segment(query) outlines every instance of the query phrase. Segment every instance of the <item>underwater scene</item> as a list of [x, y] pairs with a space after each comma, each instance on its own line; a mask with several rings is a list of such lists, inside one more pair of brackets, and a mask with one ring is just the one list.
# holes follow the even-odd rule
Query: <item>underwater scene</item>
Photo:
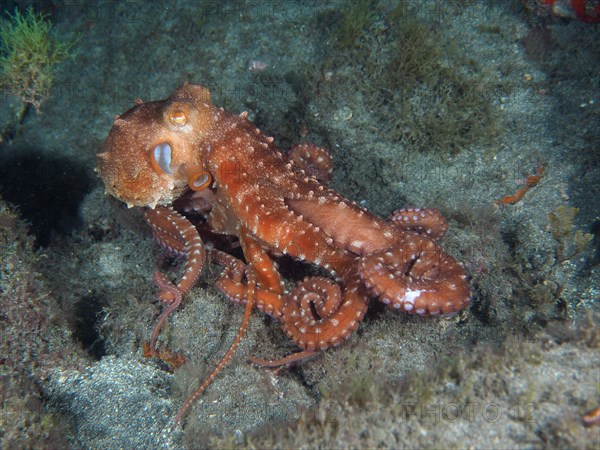
[[5, 449], [362, 449], [371, 448], [484, 449], [597, 449], [600, 443], [600, 0], [260, 0], [202, 1], [2, 1], [0, 19], [0, 448]]

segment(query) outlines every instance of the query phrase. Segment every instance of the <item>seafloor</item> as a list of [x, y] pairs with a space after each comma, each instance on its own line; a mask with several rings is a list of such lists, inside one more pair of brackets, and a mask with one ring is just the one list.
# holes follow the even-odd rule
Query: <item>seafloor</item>
[[[600, 284], [600, 25], [558, 18], [535, 6], [543, 2], [510, 0], [288, 1], [259, 1], [2, 2], [5, 12], [31, 5], [48, 15], [61, 39], [80, 34], [76, 55], [57, 67], [53, 91], [38, 113], [31, 109], [21, 124], [14, 124], [18, 100], [5, 92], [1, 102], [0, 187], [0, 279], [2, 339], [0, 448], [105, 448], [599, 448], [600, 425], [586, 425], [582, 417], [600, 406], [600, 336], [598, 332]], [[471, 306], [453, 317], [429, 318], [392, 314], [375, 301], [357, 333], [346, 344], [289, 370], [273, 371], [248, 365], [243, 356], [280, 357], [296, 351], [275, 321], [256, 312], [235, 359], [198, 400], [181, 427], [171, 430], [172, 419], [186, 396], [204, 378], [235, 337], [244, 309], [224, 300], [213, 284], [219, 268], [209, 267], [161, 335], [160, 345], [182, 352], [189, 362], [172, 374], [160, 361], [142, 358], [141, 350], [161, 309], [151, 275], [160, 256], [138, 211], [105, 196], [102, 183], [94, 173], [95, 157], [116, 115], [131, 107], [135, 99], [163, 99], [184, 81], [203, 84], [211, 89], [214, 103], [232, 112], [244, 111], [284, 149], [297, 142], [310, 141], [330, 148], [335, 164], [333, 188], [381, 216], [406, 205], [439, 208], [451, 225], [442, 245], [468, 268], [472, 290]], [[529, 183], [533, 185], [515, 205], [496, 203]], [[536, 184], [526, 177], [544, 172]]]

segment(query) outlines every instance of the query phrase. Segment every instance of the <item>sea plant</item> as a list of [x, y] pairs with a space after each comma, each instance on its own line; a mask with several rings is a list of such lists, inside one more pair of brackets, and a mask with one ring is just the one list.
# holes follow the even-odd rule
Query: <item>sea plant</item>
[[17, 8], [13, 14], [7, 13], [8, 17], [0, 23], [0, 82], [2, 90], [18, 97], [22, 100], [24, 106], [20, 114], [24, 115], [26, 106], [33, 105], [38, 113], [42, 104], [48, 97], [54, 81], [56, 66], [67, 58], [73, 55], [72, 50], [78, 39], [61, 40], [53, 33], [52, 24], [43, 13], [36, 13], [30, 6], [22, 15]]

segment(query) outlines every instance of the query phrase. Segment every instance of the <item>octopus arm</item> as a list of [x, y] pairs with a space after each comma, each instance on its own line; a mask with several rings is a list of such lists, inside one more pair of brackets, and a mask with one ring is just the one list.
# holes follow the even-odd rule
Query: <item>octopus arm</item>
[[262, 247], [257, 239], [244, 227], [241, 231], [241, 238], [240, 240], [246, 260], [251, 266], [256, 278], [258, 286], [277, 294], [281, 294], [285, 291], [283, 281], [272, 260], [265, 250]]
[[[273, 181], [263, 180], [259, 183], [253, 184], [254, 189], [242, 189], [238, 186], [231, 186], [223, 200], [213, 207], [209, 221], [212, 226], [220, 230], [226, 230], [244, 240], [242, 229], [246, 229], [247, 236], [253, 238], [266, 252], [280, 255], [285, 254], [297, 259], [314, 263], [321, 266], [333, 273], [345, 270], [352, 256], [342, 249], [336, 247], [334, 242], [326, 233], [289, 207]], [[238, 223], [236, 230], [230, 229], [233, 223]], [[263, 285], [262, 281], [259, 276], [259, 284]], [[228, 197], [234, 201], [227, 202]]]
[[347, 275], [342, 292], [340, 286], [328, 279], [320, 277], [306, 278], [292, 291], [286, 297], [283, 308], [283, 330], [301, 348], [308, 351], [323, 350], [340, 344], [351, 335], [358, 327], [366, 311], [368, 303], [368, 295], [354, 269], [351, 269]]
[[302, 215], [309, 222], [323, 230], [327, 235], [331, 237], [335, 245], [343, 248], [356, 254], [363, 255], [385, 248], [396, 242], [404, 235], [404, 230], [396, 229], [355, 205], [337, 196], [333, 196], [326, 193], [319, 197], [308, 198], [288, 199], [287, 203], [292, 211]]

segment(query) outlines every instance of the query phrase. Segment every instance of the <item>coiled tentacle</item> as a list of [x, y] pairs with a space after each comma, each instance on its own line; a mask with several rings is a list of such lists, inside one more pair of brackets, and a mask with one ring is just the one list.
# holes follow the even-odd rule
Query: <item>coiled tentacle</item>
[[285, 333], [299, 346], [307, 351], [323, 350], [333, 346], [337, 346], [350, 336], [358, 327], [367, 307], [367, 298], [362, 291], [360, 281], [356, 275], [345, 285], [343, 293], [337, 284], [325, 277], [315, 277], [307, 278], [297, 285], [287, 296], [284, 303], [282, 320]]
[[411, 241], [376, 252], [361, 258], [359, 266], [360, 276], [374, 296], [379, 296], [379, 300], [393, 309], [421, 315], [435, 315], [456, 312], [467, 306], [469, 299], [469, 288], [463, 266], [448, 255], [432, 240], [424, 236], [415, 235]]

